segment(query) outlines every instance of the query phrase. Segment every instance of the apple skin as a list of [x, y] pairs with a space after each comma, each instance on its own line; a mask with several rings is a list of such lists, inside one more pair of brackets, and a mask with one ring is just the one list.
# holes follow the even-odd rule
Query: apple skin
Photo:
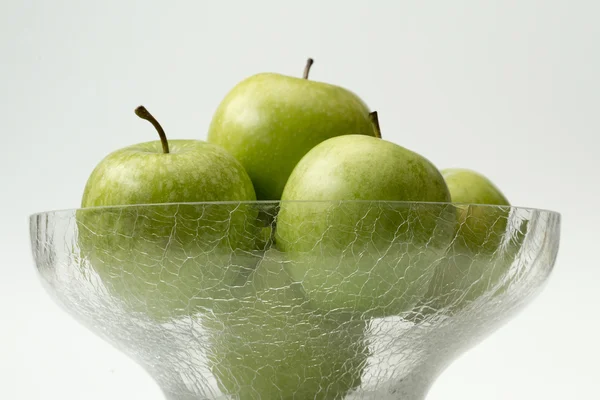
[[[518, 257], [528, 233], [529, 221], [525, 219], [520, 221], [517, 228], [507, 229], [503, 243], [492, 252], [487, 251], [473, 252], [460, 241], [456, 240], [438, 264], [427, 293], [411, 318], [416, 322], [433, 314], [442, 313], [446, 315], [455, 315], [474, 303], [485, 298], [491, 298], [503, 294], [520, 276], [518, 269]], [[482, 213], [489, 212], [489, 207], [472, 205], [475, 208], [480, 207]]]
[[453, 314], [463, 309], [469, 304], [485, 295], [496, 295], [503, 292], [510, 282], [509, 270], [515, 261], [524, 239], [528, 228], [527, 220], [522, 221], [518, 229], [514, 229], [509, 232], [507, 225], [510, 217], [510, 203], [499, 189], [486, 177], [474, 171], [466, 169], [447, 169], [441, 171], [446, 181], [453, 201], [457, 208], [457, 217], [456, 238], [448, 252], [438, 266], [427, 294], [423, 301], [423, 308], [420, 313], [422, 317], [442, 310], [446, 313]]
[[[418, 154], [385, 140], [359, 135], [349, 135], [330, 139], [316, 146], [297, 165], [290, 177], [283, 193], [280, 211], [277, 218], [276, 239], [277, 246], [287, 253], [292, 261], [287, 267], [293, 279], [301, 283], [311, 301], [318, 307], [327, 310], [344, 310], [370, 317], [396, 315], [411, 309], [426, 292], [436, 263], [451, 241], [455, 222], [454, 208], [448, 204], [450, 195], [442, 176], [432, 163]], [[444, 204], [404, 203], [398, 202], [445, 202]]]
[[143, 204], [222, 201], [252, 201], [256, 199], [252, 184], [242, 165], [225, 150], [213, 144], [197, 140], [169, 140], [170, 153], [164, 155], [160, 141], [152, 141], [129, 146], [111, 153], [98, 164], [88, 179], [80, 206], [85, 207]]
[[[450, 192], [452, 202], [457, 204], [457, 213], [458, 221], [457, 240], [461, 241], [471, 252], [483, 252], [487, 253], [494, 252], [499, 245], [506, 228], [510, 204], [508, 200], [496, 186], [486, 177], [472, 170], [454, 168], [441, 171]], [[494, 205], [507, 207], [496, 207], [474, 206], [474, 204], [483, 205]]]
[[294, 167], [307, 152], [321, 142], [332, 137], [350, 134], [360, 134], [376, 136], [376, 130], [369, 117], [369, 108], [358, 96], [342, 87], [273, 73], [263, 73], [249, 77], [238, 84], [227, 94], [218, 107], [213, 117], [208, 134], [208, 141], [224, 147], [244, 166], [253, 182], [258, 200], [279, 200], [287, 180]]
[[299, 284], [293, 282], [283, 267], [287, 262], [283, 254], [271, 248], [245, 284], [235, 290], [235, 302], [223, 302], [224, 309], [205, 316], [204, 326], [209, 336], [207, 350], [211, 368], [222, 391], [240, 400], [277, 399], [340, 399], [350, 390], [359, 386], [368, 355], [368, 346], [364, 336], [366, 325], [365, 321], [352, 320], [334, 313], [322, 314], [311, 308]]
[[[82, 201], [82, 208], [77, 213], [78, 239], [81, 255], [99, 276], [108, 290], [130, 310], [144, 313], [155, 319], [163, 320], [194, 312], [199, 307], [208, 306], [211, 299], [229, 295], [228, 287], [245, 278], [260, 259], [253, 252], [258, 230], [256, 207], [244, 202], [255, 200], [255, 196], [251, 182], [241, 165], [222, 148], [206, 142], [171, 140], [171, 153], [163, 154], [160, 141], [149, 142], [127, 147], [111, 153], [100, 162], [88, 179]], [[230, 203], [192, 203], [224, 201]]]

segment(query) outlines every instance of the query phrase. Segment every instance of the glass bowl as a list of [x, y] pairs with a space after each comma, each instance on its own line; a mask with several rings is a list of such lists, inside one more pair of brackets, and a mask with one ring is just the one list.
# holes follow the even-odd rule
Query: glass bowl
[[462, 352], [478, 343], [533, 299], [545, 283], [553, 267], [559, 246], [560, 215], [556, 212], [522, 208], [464, 204], [375, 201], [192, 203], [99, 207], [39, 213], [30, 217], [32, 250], [41, 281], [52, 298], [79, 321], [142, 365], [155, 379], [168, 399], [423, 399], [437, 376]]

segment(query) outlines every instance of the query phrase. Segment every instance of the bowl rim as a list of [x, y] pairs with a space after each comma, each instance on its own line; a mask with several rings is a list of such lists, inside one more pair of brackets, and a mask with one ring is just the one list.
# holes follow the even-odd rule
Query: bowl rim
[[357, 203], [357, 204], [364, 203], [387, 204], [401, 206], [421, 205], [442, 206], [475, 206], [485, 208], [503, 209], [512, 210], [531, 211], [539, 213], [545, 213], [561, 217], [561, 213], [550, 209], [509, 205], [497, 205], [474, 203], [435, 202], [417, 201], [372, 200], [258, 200], [250, 201], [210, 201], [188, 202], [148, 203], [114, 205], [72, 208], [56, 209], [46, 211], [36, 212], [29, 215], [29, 218], [34, 218], [41, 215], [57, 214], [62, 213], [73, 213], [84, 210], [110, 210], [134, 208], [140, 208], [189, 205], [230, 205], [234, 204], [245, 205], [253, 205], [276, 206], [285, 203], [311, 203], [315, 204], [320, 203], [340, 204]]

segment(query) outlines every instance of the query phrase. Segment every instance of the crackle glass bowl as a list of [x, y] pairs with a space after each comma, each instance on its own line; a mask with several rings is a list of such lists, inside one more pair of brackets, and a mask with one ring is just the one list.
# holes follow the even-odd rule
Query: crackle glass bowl
[[52, 298], [80, 322], [135, 360], [158, 382], [168, 400], [205, 399], [424, 399], [432, 383], [457, 355], [478, 343], [531, 301], [544, 285], [553, 267], [559, 246], [560, 216], [555, 212], [525, 208], [443, 203], [342, 201], [330, 202], [190, 203], [99, 207], [39, 213], [30, 217], [32, 250], [41, 281]]

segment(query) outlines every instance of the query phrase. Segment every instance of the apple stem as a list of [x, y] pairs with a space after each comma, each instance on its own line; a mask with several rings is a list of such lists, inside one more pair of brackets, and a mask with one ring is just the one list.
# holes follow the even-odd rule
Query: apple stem
[[135, 109], [135, 114], [142, 119], [149, 121], [153, 125], [157, 131], [160, 137], [161, 143], [162, 143], [163, 153], [168, 154], [169, 152], [169, 147], [166, 135], [162, 127], [159, 123], [150, 113], [144, 106], [140, 106]]
[[308, 79], [310, 70], [312, 65], [313, 65], [314, 61], [312, 58], [308, 58], [305, 66], [303, 75], [303, 79]]
[[382, 138], [380, 125], [379, 122], [378, 115], [377, 111], [374, 111], [369, 114], [369, 117], [373, 124], [375, 128], [376, 132], [376, 137], [381, 139]]

